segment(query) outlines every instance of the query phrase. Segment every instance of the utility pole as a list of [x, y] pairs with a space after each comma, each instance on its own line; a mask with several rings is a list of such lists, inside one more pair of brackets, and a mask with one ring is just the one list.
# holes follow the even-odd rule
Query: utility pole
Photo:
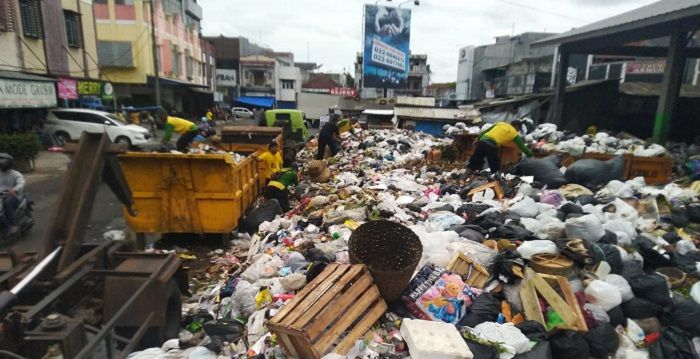
[[150, 10], [151, 24], [152, 50], [154, 73], [154, 85], [156, 105], [161, 106], [160, 78], [159, 74], [158, 55], [158, 49], [156, 40], [155, 21], [155, 0], [150, 0]]

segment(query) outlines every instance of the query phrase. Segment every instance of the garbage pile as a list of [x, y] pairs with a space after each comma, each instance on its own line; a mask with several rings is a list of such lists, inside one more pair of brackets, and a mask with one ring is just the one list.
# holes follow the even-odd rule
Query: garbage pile
[[648, 145], [640, 139], [629, 135], [624, 138], [618, 138], [605, 132], [600, 132], [582, 135], [582, 136], [558, 130], [556, 124], [545, 123], [539, 125], [530, 133], [525, 136], [525, 140], [531, 143], [536, 142], [535, 148], [544, 151], [550, 152], [554, 151], [565, 152], [575, 156], [579, 156], [585, 153], [605, 153], [613, 155], [631, 154], [636, 156], [645, 157], [649, 157], [664, 156], [669, 155], [667, 149], [660, 145], [656, 144], [652, 144]]
[[[190, 282], [192, 295], [183, 304], [183, 328], [179, 336], [160, 347], [132, 354], [129, 358], [213, 358], [220, 357], [253, 358], [311, 357], [340, 358], [620, 358], [697, 358], [700, 352], [700, 249], [700, 205], [697, 191], [671, 183], [660, 187], [647, 186], [642, 178], [605, 180], [584, 178], [591, 187], [574, 183], [560, 172], [558, 165], [536, 167], [537, 173], [524, 169], [524, 174], [497, 176], [485, 173], [467, 178], [461, 164], [425, 160], [434, 148], [449, 145], [449, 140], [401, 130], [361, 131], [343, 135], [343, 152], [321, 163], [311, 161], [316, 149], [312, 145], [300, 152], [297, 162], [313, 169], [295, 189], [295, 209], [285, 214], [270, 210], [249, 233], [237, 232], [230, 248], [212, 251], [206, 272]], [[555, 186], [545, 184], [550, 180], [562, 182]], [[579, 175], [586, 178], [585, 166]]]

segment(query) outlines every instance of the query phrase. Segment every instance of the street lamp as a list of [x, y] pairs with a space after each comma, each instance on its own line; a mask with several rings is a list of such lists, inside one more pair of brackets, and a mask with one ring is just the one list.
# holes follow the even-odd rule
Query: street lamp
[[409, 0], [405, 1], [398, 5], [398, 9], [399, 8], [403, 5], [412, 1], [413, 1], [413, 2], [415, 6], [419, 6], [420, 5], [420, 1], [418, 0]]

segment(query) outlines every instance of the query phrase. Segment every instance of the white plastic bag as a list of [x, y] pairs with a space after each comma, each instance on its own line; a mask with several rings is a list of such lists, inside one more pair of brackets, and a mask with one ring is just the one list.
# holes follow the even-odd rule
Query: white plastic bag
[[539, 213], [539, 208], [536, 203], [533, 199], [529, 197], [525, 197], [524, 199], [514, 204], [509, 207], [509, 211], [514, 213], [522, 217], [527, 217], [532, 218], [536, 217]]
[[512, 356], [530, 351], [529, 339], [516, 327], [511, 324], [500, 324], [493, 322], [484, 322], [474, 327], [475, 331], [486, 339], [496, 342], [501, 343], [507, 353], [501, 353], [500, 359], [504, 357], [503, 354], [508, 354]]
[[693, 300], [697, 302], [698, 303], [700, 303], [700, 282], [696, 282], [691, 288], [690, 290], [690, 294]]
[[568, 238], [577, 239], [582, 239], [592, 243], [599, 241], [605, 234], [603, 227], [599, 219], [595, 215], [589, 214], [580, 217], [567, 219], [565, 223], [565, 230]]
[[608, 323], [610, 322], [610, 318], [608, 314], [603, 308], [596, 304], [591, 303], [588, 303], [584, 304], [584, 309], [586, 309], [590, 311], [594, 319], [597, 323]]
[[451, 252], [457, 251], [464, 254], [468, 257], [475, 260], [480, 264], [489, 268], [497, 254], [497, 252], [491, 248], [477, 242], [469, 240], [459, 240], [448, 244], [447, 249]]
[[258, 279], [270, 276], [264, 276], [265, 271], [264, 268], [266, 265], [272, 258], [269, 254], [261, 254], [255, 256], [252, 258], [253, 262], [241, 275], [240, 277], [245, 280], [252, 283], [256, 282]]
[[613, 232], [623, 232], [627, 234], [630, 238], [636, 237], [637, 232], [635, 227], [629, 222], [621, 220], [610, 220], [603, 224], [603, 229]]
[[604, 280], [606, 283], [610, 284], [616, 288], [619, 292], [621, 296], [622, 302], [626, 302], [634, 298], [634, 294], [629, 284], [625, 278], [619, 275], [615, 274], [608, 274]]
[[622, 298], [620, 293], [616, 287], [602, 280], [593, 280], [584, 291], [589, 302], [596, 304], [603, 308], [607, 312], [622, 303]]
[[559, 250], [554, 242], [547, 240], [534, 240], [530, 241], [526, 241], [517, 248], [517, 252], [524, 258], [529, 260], [534, 254], [541, 253], [558, 254]]
[[466, 220], [454, 213], [447, 211], [440, 211], [432, 213], [428, 216], [428, 221], [432, 224], [441, 229], [446, 230], [455, 225], [463, 224]]

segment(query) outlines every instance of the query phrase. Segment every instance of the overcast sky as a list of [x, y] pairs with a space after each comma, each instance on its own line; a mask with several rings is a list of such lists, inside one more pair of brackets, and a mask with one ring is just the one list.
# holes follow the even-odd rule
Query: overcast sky
[[[422, 0], [417, 8], [412, 1], [404, 5], [412, 8], [411, 52], [415, 54], [427, 54], [432, 71], [431, 82], [456, 82], [457, 72], [458, 49], [467, 45], [481, 45], [493, 43], [494, 37], [511, 34], [514, 28], [515, 34], [531, 31], [562, 32], [654, 2], [654, 0]], [[203, 10], [203, 34], [209, 36], [243, 36], [279, 51], [292, 51], [296, 61], [311, 61], [322, 65], [321, 72], [340, 72], [344, 69], [354, 74], [353, 65], [356, 51], [361, 50], [363, 4], [368, 2], [361, 0], [199, 0]], [[389, 4], [398, 4], [400, 0], [394, 0]], [[387, 0], [382, 0], [379, 4], [387, 4]]]

